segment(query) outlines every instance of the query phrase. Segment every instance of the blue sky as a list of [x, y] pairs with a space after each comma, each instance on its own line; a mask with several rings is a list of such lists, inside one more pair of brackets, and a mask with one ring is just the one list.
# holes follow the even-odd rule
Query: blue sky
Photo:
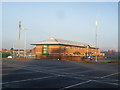
[[3, 5], [3, 9], [2, 7], [3, 13], [2, 12], [3, 18], [3, 22], [2, 41], [3, 46], [1, 47], [9, 49], [13, 46], [14, 43], [14, 47], [17, 48], [18, 40], [18, 22], [22, 20], [23, 28], [28, 28], [28, 30], [25, 30], [21, 31], [21, 48], [23, 48], [24, 43], [24, 34], [26, 31], [27, 48], [30, 49], [35, 47], [29, 44], [37, 42], [44, 40], [45, 40], [51, 37], [54, 37], [66, 40], [76, 41], [92, 45], [95, 45], [95, 33], [96, 27], [94, 23], [96, 19], [99, 22], [97, 30], [98, 30], [98, 45], [101, 50], [105, 50], [112, 49], [117, 50], [118, 42], [118, 3], [116, 2], [15, 2], [4, 2]]

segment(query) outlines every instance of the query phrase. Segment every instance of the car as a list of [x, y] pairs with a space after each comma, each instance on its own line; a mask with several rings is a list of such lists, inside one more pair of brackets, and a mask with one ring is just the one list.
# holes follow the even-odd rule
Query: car
[[12, 56], [8, 56], [7, 58], [12, 58]]
[[92, 56], [84, 56], [83, 59], [88, 59], [92, 60]]

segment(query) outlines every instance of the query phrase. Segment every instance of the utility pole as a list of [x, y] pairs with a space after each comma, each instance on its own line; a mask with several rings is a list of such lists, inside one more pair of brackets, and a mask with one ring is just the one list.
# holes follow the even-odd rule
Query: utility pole
[[13, 45], [13, 60], [14, 58], [14, 43]]
[[88, 48], [89, 46], [87, 44], [87, 57], [88, 55]]
[[26, 57], [26, 33], [25, 31], [24, 42], [24, 57]]
[[21, 27], [21, 21], [19, 21], [19, 26], [18, 39], [18, 56], [20, 56], [20, 33], [22, 28]]
[[96, 51], [96, 57], [95, 62], [97, 62], [97, 50], [98, 52], [97, 47], [97, 30], [98, 26], [98, 22], [97, 19], [95, 23], [96, 25], [96, 37], [95, 41]]

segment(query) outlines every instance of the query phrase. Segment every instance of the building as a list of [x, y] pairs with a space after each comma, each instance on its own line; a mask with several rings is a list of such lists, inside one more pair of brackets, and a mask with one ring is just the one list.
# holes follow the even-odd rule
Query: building
[[108, 55], [114, 55], [114, 53], [115, 51], [111, 49], [108, 50]]
[[50, 39], [36, 43], [32, 43], [31, 45], [36, 45], [31, 51], [35, 53], [37, 59], [54, 59], [69, 60], [80, 60], [83, 58], [81, 57], [88, 56], [96, 56], [97, 53], [98, 57], [100, 55], [100, 51], [99, 49], [89, 45], [78, 42], [71, 41], [65, 40], [54, 38], [50, 38]]
[[0, 52], [10, 52], [10, 50], [4, 49], [3, 48]]

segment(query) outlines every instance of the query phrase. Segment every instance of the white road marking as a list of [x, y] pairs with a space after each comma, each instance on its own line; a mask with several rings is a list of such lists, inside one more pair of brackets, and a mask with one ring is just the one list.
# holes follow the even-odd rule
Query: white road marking
[[56, 76], [50, 76], [46, 77], [38, 78], [28, 79], [16, 81], [12, 81], [10, 82], [0, 83], [1, 84], [6, 84], [11, 83], [15, 83], [27, 81], [36, 80], [48, 78], [54, 77]]
[[[35, 66], [39, 66], [39, 68], [46, 69], [47, 68], [51, 69], [49, 68], [53, 69], [51, 68], [53, 67], [40, 67], [39, 65], [28, 65], [27, 69], [28, 68], [31, 68], [36, 70], [37, 67]], [[55, 67], [60, 69], [54, 69], [53, 68], [54, 72], [56, 72], [58, 70], [63, 71], [64, 70], [75, 69], [79, 69], [79, 67], [76, 67], [72, 68], [74, 67], [70, 68], [66, 68], [62, 69], [64, 68], [61, 69], [58, 67]], [[66, 73], [64, 72], [62, 73], [69, 74], [82, 73], [80, 72], [70, 73]], [[22, 65], [18, 65], [14, 64], [16, 67], [20, 66]], [[34, 66], [34, 68], [32, 67], [30, 66]], [[85, 72], [87, 71], [82, 71]], [[49, 69], [48, 71], [50, 71]], [[94, 71], [93, 69], [92, 71]], [[88, 71], [89, 71], [89, 70], [88, 69]], [[91, 71], [91, 70], [90, 69], [90, 71]], [[52, 72], [53, 72], [53, 71], [52, 71]]]
[[84, 82], [83, 82], [71, 85], [60, 89], [58, 90], [61, 90], [73, 87], [83, 84], [87, 83], [92, 81], [93, 80], [89, 80]]
[[[97, 82], [108, 84], [115, 85], [120, 85], [117, 83], [109, 83], [110, 81], [107, 82], [98, 80], [92, 79], [91, 78], [92, 81]], [[75, 77], [69, 76], [65, 76], [63, 77], [68, 77], [77, 79], [84, 80], [89, 80], [91, 79], [87, 79], [82, 77]]]
[[[49, 74], [57, 75], [57, 76], [65, 76], [65, 77], [68, 77], [69, 76], [63, 75], [61, 74], [61, 75], [58, 74], [52, 73], [51, 72], [54, 72], [54, 71], [46, 70], [47, 72], [44, 71], [40, 71], [38, 68], [37, 70], [34, 70], [35, 68], [26, 67], [22, 69], [26, 69], [26, 70], [29, 70], [32, 69], [33, 71], [35, 71], [35, 72], [43, 72], [43, 73], [47, 73], [48, 74], [49, 73]], [[79, 83], [78, 84], [70, 85], [70, 86], [65, 87], [65, 88], [70, 88], [70, 87], [78, 86], [79, 85], [83, 84], [91, 81], [96, 81], [97, 82], [98, 80], [94, 80], [94, 79], [93, 80], [89, 80], [85, 82]], [[77, 73], [85, 73], [85, 72], [95, 71], [95, 70], [87, 70], [82, 72], [76, 72], [76, 73], [67, 73], [67, 74], [77, 74]], [[108, 77], [120, 73], [119, 71], [118, 73], [113, 73], [114, 74], [107, 75], [99, 78], [105, 78], [105, 77]], [[102, 82], [107, 84], [108, 83], [108, 84], [112, 84], [112, 85], [114, 84], [114, 85], [119, 85], [117, 83], [108, 83], [108, 82]], [[16, 66], [21, 66], [21, 65], [16, 65]], [[71, 78], [74, 78], [74, 76], [73, 77], [71, 76]], [[67, 70], [66, 68], [65, 70]], [[78, 79], [80, 79], [79, 77]], [[19, 82], [18, 80], [17, 82]], [[99, 81], [100, 83], [101, 81]], [[22, 80], [19, 80], [22, 81]], [[63, 72], [63, 73], [65, 73]], [[37, 78], [35, 80], [37, 79]], [[49, 72], [50, 72], [50, 73]], [[83, 77], [82, 77], [83, 78]], [[32, 80], [32, 79], [31, 79]], [[24, 80], [23, 80], [24, 81]], [[13, 81], [14, 82], [14, 81]], [[64, 89], [64, 88], [63, 89]]]
[[112, 83], [103, 81], [98, 80], [100, 81], [96, 80], [92, 80], [92, 81], [97, 82], [108, 84], [114, 85], [118, 86], [120, 84], [116, 83]]
[[115, 75], [120, 73], [120, 72], [116, 72], [118, 73], [114, 73], [109, 75], [107, 75], [99, 78], [104, 78]]
[[[88, 70], [80, 72], [70, 73], [64, 72], [60, 73], [62, 72], [50, 71], [51, 70], [46, 70], [42, 71], [44, 70], [40, 71], [38, 68], [37, 71], [35, 67], [35, 71], [34, 68], [28, 67], [24, 67], [21, 69], [27, 70], [31, 70], [32, 71], [33, 70], [36, 72], [41, 72], [46, 73], [46, 71], [50, 73], [48, 74], [58, 75], [60, 74], [55, 74], [55, 73], [68, 74], [73, 74], [74, 75], [80, 73], [78, 74], [83, 73], [93, 71], [97, 71], [95, 70]], [[16, 68], [17, 67], [22, 65], [17, 65], [15, 63]]]

